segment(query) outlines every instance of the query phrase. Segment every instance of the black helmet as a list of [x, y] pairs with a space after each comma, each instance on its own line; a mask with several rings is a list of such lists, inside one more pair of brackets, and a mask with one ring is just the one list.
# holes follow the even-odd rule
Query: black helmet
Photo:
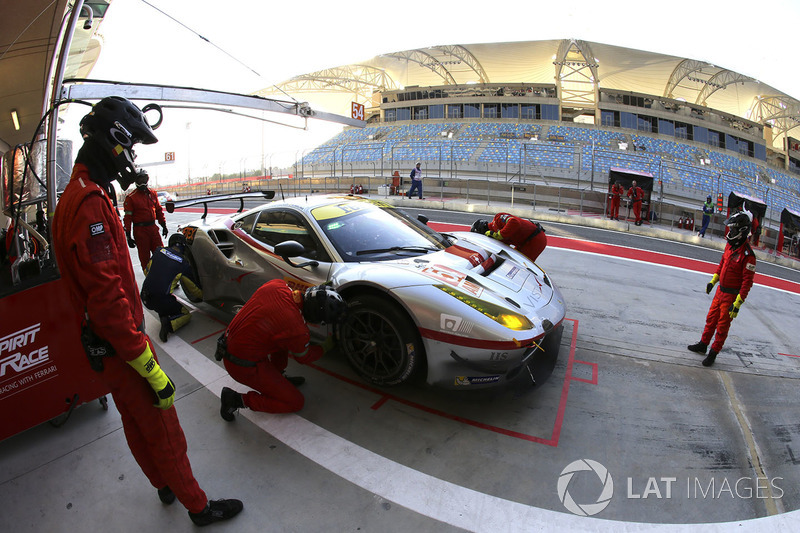
[[180, 254], [184, 254], [186, 245], [186, 240], [185, 236], [181, 233], [177, 233], [172, 235], [169, 239], [169, 247], [175, 248]]
[[308, 288], [304, 293], [303, 312], [303, 316], [308, 323], [315, 324], [324, 324], [335, 323], [339, 321], [343, 318], [347, 308], [347, 305], [341, 296], [332, 288], [326, 285], [321, 285]]
[[139, 169], [136, 173], [135, 183], [137, 188], [143, 189], [147, 189], [147, 185], [149, 181], [149, 176], [145, 170]]
[[483, 219], [477, 219], [472, 225], [470, 231], [482, 234], [485, 234], [489, 229], [489, 222]]
[[[92, 107], [92, 111], [83, 117], [80, 123], [80, 133], [84, 139], [91, 138], [104, 150], [110, 155], [116, 169], [119, 173], [117, 179], [123, 189], [127, 189], [136, 179], [136, 171], [134, 163], [133, 145], [140, 142], [144, 144], [152, 144], [158, 141], [142, 110], [125, 98], [116, 96], [105, 97]], [[148, 104], [144, 110], [157, 109], [161, 115], [160, 107], [155, 104]], [[161, 124], [160, 117], [155, 127]]]
[[750, 233], [752, 225], [752, 215], [747, 211], [741, 211], [734, 214], [725, 221], [725, 223], [727, 230], [726, 238], [731, 245], [732, 246], [737, 247], [744, 243]]

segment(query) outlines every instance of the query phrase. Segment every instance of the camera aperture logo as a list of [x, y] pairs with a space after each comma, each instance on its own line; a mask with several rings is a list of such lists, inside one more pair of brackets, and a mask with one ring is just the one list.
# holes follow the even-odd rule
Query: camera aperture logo
[[[592, 516], [598, 514], [608, 506], [613, 495], [613, 480], [609, 472], [601, 463], [588, 459], [581, 459], [573, 462], [563, 469], [558, 479], [557, 488], [559, 498], [566, 509], [578, 516]], [[584, 472], [588, 475], [596, 475], [602, 485], [602, 490], [594, 503], [577, 503], [568, 491], [570, 483], [575, 475]]]

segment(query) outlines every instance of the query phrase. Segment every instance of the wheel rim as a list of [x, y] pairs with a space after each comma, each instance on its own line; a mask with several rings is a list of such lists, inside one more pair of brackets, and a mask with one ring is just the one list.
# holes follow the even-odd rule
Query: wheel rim
[[348, 358], [356, 370], [363, 375], [375, 381], [381, 381], [395, 377], [403, 368], [406, 355], [405, 345], [400, 332], [390, 320], [376, 312], [371, 310], [363, 310], [352, 315], [343, 329], [344, 343]]

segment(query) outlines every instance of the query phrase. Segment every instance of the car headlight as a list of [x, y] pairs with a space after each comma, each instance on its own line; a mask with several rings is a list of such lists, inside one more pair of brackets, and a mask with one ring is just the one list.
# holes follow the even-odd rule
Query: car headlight
[[455, 298], [509, 329], [516, 330], [516, 331], [533, 329], [533, 324], [527, 317], [492, 303], [468, 295], [451, 287], [444, 285], [434, 285], [434, 287]]

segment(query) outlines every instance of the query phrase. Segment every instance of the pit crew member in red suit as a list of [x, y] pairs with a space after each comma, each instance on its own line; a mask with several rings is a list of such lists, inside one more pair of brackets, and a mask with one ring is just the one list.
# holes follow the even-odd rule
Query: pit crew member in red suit
[[757, 216], [753, 215], [752, 227], [751, 232], [751, 241], [753, 246], [758, 246], [759, 242], [759, 238], [761, 233], [760, 230], [760, 222]]
[[544, 228], [538, 223], [506, 213], [498, 213], [489, 223], [480, 220], [473, 224], [471, 231], [481, 230], [486, 235], [513, 246], [524, 255], [534, 262], [546, 247], [547, 241]]
[[687, 347], [694, 352], [705, 355], [713, 336], [715, 341], [710, 346], [707, 357], [701, 362], [705, 366], [711, 366], [724, 344], [732, 321], [736, 317], [752, 286], [756, 267], [756, 258], [747, 239], [751, 228], [751, 214], [745, 210], [733, 215], [726, 221], [727, 231], [727, 243], [721, 260], [711, 280], [707, 285], [706, 292], [710, 293], [714, 285], [719, 281], [719, 285], [706, 318], [706, 324], [699, 342]]
[[291, 290], [284, 280], [271, 280], [260, 287], [238, 312], [218, 341], [217, 360], [224, 360], [224, 365], [233, 379], [255, 390], [242, 394], [226, 387], [222, 389], [220, 414], [225, 421], [233, 421], [236, 410], [242, 408], [271, 413], [287, 413], [299, 411], [304, 406], [304, 397], [296, 387], [306, 381], [301, 377], [288, 377], [284, 375], [289, 355], [302, 364], [309, 364], [319, 359], [325, 353], [322, 346], [309, 344], [310, 336], [307, 324], [337, 323], [342, 318], [347, 306], [337, 292], [326, 286], [311, 287], [303, 293]]
[[172, 504], [176, 498], [186, 507], [193, 522], [201, 526], [233, 517], [243, 508], [239, 500], [209, 501], [195, 479], [186, 453], [187, 445], [173, 402], [175, 395], [175, 386], [161, 368], [149, 338], [145, 333], [143, 311], [122, 225], [118, 216], [112, 180], [116, 179], [124, 190], [136, 179], [132, 146], [138, 142], [149, 144], [158, 142], [142, 111], [128, 100], [120, 97], [106, 97], [92, 107], [92, 111], [81, 120], [80, 129], [84, 142], [77, 156], [70, 181], [56, 207], [53, 224], [54, 250], [63, 279], [68, 289], [75, 316], [84, 319], [81, 336], [92, 366], [108, 387], [120, 413], [126, 438], [132, 454], [164, 504]]
[[[124, 215], [123, 220], [125, 233], [127, 237], [128, 247], [137, 249], [141, 267], [144, 270], [148, 263], [153, 252], [164, 245], [155, 222], [160, 224], [162, 228], [162, 235], [166, 237], [168, 232], [164, 214], [156, 193], [147, 186], [149, 179], [148, 175], [143, 171], [138, 171], [135, 182], [137, 187], [124, 199]], [[133, 237], [131, 237], [131, 227], [133, 231]]]
[[619, 211], [621, 196], [624, 192], [624, 188], [618, 180], [612, 185], [611, 190], [609, 208], [609, 218], [615, 220], [619, 220]]
[[634, 180], [626, 195], [631, 199], [633, 212], [635, 217], [635, 225], [640, 226], [642, 223], [641, 213], [642, 201], [644, 197], [644, 192], [642, 188], [637, 186], [637, 182]]

